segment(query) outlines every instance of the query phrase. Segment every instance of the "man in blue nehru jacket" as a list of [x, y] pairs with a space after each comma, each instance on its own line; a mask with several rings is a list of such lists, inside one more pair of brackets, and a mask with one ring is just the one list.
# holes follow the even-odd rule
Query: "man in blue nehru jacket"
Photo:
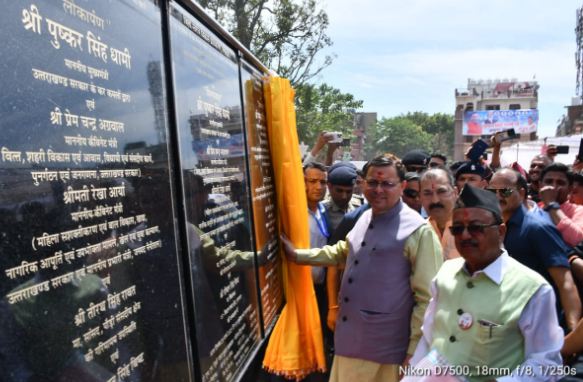
[[346, 264], [338, 298], [339, 310], [335, 331], [335, 354], [330, 378], [330, 382], [397, 382], [399, 378], [399, 366], [407, 363], [414, 350], [421, 335], [420, 326], [429, 298], [429, 285], [442, 263], [441, 245], [434, 231], [420, 215], [402, 202], [401, 197], [404, 186], [404, 170], [400, 162], [384, 157], [377, 157], [367, 163], [364, 168], [365, 182], [364, 193], [372, 208], [364, 212], [346, 238], [334, 245], [308, 250], [296, 250], [288, 240], [282, 238], [283, 247], [289, 261], [315, 265], [333, 265]]
[[511, 169], [505, 168], [497, 171], [492, 178], [487, 190], [493, 192], [497, 196], [506, 228], [504, 243], [506, 249], [513, 258], [543, 276], [555, 289], [563, 310], [566, 327], [573, 331], [581, 316], [581, 304], [577, 288], [570, 269], [567, 255], [569, 248], [562, 239], [559, 232], [552, 222], [542, 219], [538, 214], [530, 213], [524, 205], [528, 186], [526, 180], [518, 173]]
[[423, 321], [423, 335], [411, 363], [414, 367], [430, 359], [444, 358], [449, 365], [459, 366], [455, 376], [462, 374], [471, 381], [544, 381], [557, 379], [557, 373], [548, 372], [561, 366], [560, 350], [563, 342], [563, 333], [558, 324], [555, 308], [555, 296], [552, 288], [542, 276], [513, 259], [502, 247], [506, 227], [503, 222], [498, 200], [493, 193], [466, 184], [456, 203], [450, 228], [461, 258], [445, 261], [431, 285], [432, 298]]

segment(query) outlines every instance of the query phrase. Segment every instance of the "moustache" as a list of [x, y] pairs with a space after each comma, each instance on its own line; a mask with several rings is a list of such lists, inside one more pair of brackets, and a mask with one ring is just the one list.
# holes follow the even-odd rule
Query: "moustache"
[[435, 208], [443, 208], [441, 209], [445, 208], [443, 204], [439, 203], [433, 203], [429, 205], [429, 210], [431, 210]]
[[470, 240], [472, 239], [468, 240], [464, 240], [460, 242], [461, 247], [478, 247], [478, 243], [474, 240]]

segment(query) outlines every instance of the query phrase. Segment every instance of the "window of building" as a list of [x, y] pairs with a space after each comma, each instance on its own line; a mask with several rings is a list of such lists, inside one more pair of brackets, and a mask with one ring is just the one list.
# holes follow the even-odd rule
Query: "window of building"
[[519, 104], [510, 104], [509, 106], [509, 110], [517, 110], [521, 109], [521, 105]]
[[486, 105], [486, 110], [500, 110], [500, 105]]

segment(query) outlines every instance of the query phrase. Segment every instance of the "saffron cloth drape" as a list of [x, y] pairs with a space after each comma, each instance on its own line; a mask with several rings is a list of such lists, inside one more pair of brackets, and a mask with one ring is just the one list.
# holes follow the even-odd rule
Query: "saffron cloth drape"
[[[310, 267], [287, 262], [284, 255], [280, 251], [283, 261], [283, 280], [286, 303], [270, 337], [263, 363], [264, 369], [289, 379], [300, 380], [314, 371], [325, 371], [326, 368], [320, 319], [312, 280]], [[287, 79], [276, 77], [269, 77], [264, 85], [265, 100], [267, 115], [268, 137], [270, 145], [275, 182], [280, 229], [293, 243], [298, 248], [309, 248], [310, 243], [306, 195], [296, 125], [294, 98], [295, 93]]]

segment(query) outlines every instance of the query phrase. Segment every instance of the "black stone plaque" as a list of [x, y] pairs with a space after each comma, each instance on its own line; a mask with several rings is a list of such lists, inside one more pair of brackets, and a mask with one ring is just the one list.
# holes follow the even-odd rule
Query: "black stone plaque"
[[4, 1], [1, 16], [4, 41], [0, 50], [0, 126], [0, 291], [0, 371], [4, 381], [192, 381], [181, 290], [181, 273], [177, 256], [169, 164], [162, 58], [161, 13], [155, 2], [144, 0], [110, 1]]
[[234, 52], [198, 21], [177, 5], [171, 5], [170, 31], [174, 76], [175, 99], [181, 168], [183, 177], [190, 263], [192, 275], [198, 353], [203, 381], [231, 381], [237, 378], [260, 340], [261, 335], [255, 271], [255, 253], [253, 245], [246, 166], [245, 142], [243, 133], [240, 85], [237, 60]]
[[242, 83], [244, 98], [248, 152], [252, 201], [256, 243], [259, 261], [259, 283], [264, 324], [267, 332], [274, 323], [277, 315], [283, 303], [283, 290], [282, 285], [281, 262], [279, 255], [276, 209], [277, 203], [275, 196], [274, 184], [269, 143], [267, 133], [265, 105], [263, 91], [263, 75], [247, 63], [242, 63]]

